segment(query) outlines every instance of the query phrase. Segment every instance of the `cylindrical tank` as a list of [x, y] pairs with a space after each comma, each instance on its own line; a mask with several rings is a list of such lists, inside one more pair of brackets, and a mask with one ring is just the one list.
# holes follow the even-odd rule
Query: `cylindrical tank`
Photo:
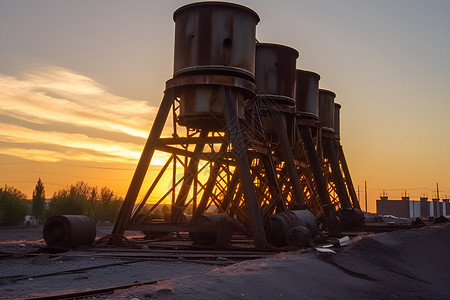
[[320, 75], [316, 73], [308, 71], [302, 70], [297, 70], [296, 93], [296, 108], [298, 115], [302, 118], [312, 119], [317, 121], [319, 118], [319, 85]]
[[338, 210], [336, 214], [341, 224], [344, 229], [354, 229], [358, 228], [363, 225], [365, 216], [363, 212], [359, 209], [353, 208], [345, 208]]
[[273, 114], [270, 112], [276, 112], [282, 119], [286, 128], [289, 140], [293, 142], [295, 116], [295, 93], [296, 71], [296, 61], [299, 55], [298, 51], [292, 48], [283, 45], [266, 43], [257, 43], [256, 48], [256, 86], [264, 124], [269, 139], [276, 134], [272, 120]]
[[82, 215], [62, 215], [60, 216], [54, 216], [48, 219], [44, 225], [43, 232], [44, 240], [50, 248], [58, 250], [66, 250], [84, 245], [90, 245], [94, 242], [96, 234], [96, 227], [93, 221], [89, 217]]
[[221, 86], [227, 86], [232, 87], [233, 98], [239, 119], [244, 119], [244, 100], [255, 96], [255, 39], [256, 25], [259, 21], [259, 16], [249, 8], [237, 4], [221, 2], [200, 2], [186, 5], [176, 10], [173, 16], [175, 23], [174, 77], [166, 83], [166, 88], [174, 88], [175, 96], [180, 99], [180, 109], [178, 123], [183, 126], [209, 130], [221, 130], [224, 126], [224, 95], [221, 91]]
[[[276, 246], [286, 246], [289, 240], [294, 233], [297, 240], [300, 236], [310, 236], [314, 238], [318, 232], [318, 228], [315, 216], [308, 210], [294, 210], [296, 211], [291, 211], [280, 213], [275, 214], [270, 217], [268, 222], [266, 226], [266, 233], [268, 241], [272, 243]], [[310, 234], [302, 235], [298, 235], [299, 232], [304, 234], [304, 230], [298, 228], [293, 232], [291, 229], [299, 226], [304, 227], [309, 230]], [[306, 242], [302, 241], [301, 243]]]
[[[180, 98], [180, 113], [178, 123], [183, 126], [187, 126], [192, 128], [196, 128], [212, 130], [220, 130], [224, 128], [224, 109], [222, 96], [219, 85], [188, 85], [178, 90], [177, 96]], [[237, 109], [237, 114], [240, 119], [244, 119], [245, 117], [244, 101], [247, 97], [245, 92], [237, 88], [232, 90], [233, 99]]]
[[255, 57], [255, 39], [256, 25], [260, 20], [258, 15], [251, 9], [237, 4], [221, 2], [199, 2], [182, 6], [174, 12], [173, 17], [175, 24], [175, 45], [174, 68], [174, 76], [194, 72], [202, 72], [225, 73], [254, 79]]
[[307, 227], [303, 226], [297, 226], [291, 228], [287, 231], [286, 236], [287, 245], [292, 246], [299, 247], [303, 247], [310, 246], [313, 239], [312, 233]]
[[197, 223], [197, 231], [190, 232], [190, 236], [195, 244], [206, 245], [213, 245], [221, 247], [228, 245], [231, 239], [232, 229], [232, 220], [230, 216], [223, 213], [217, 214], [204, 214], [199, 217]]
[[337, 140], [340, 140], [340, 112], [341, 106], [339, 103], [335, 103], [334, 108], [334, 132]]
[[297, 50], [283, 45], [267, 43], [256, 43], [256, 85], [258, 95], [264, 95], [276, 97], [281, 101], [283, 100], [289, 103], [295, 102], [296, 63], [299, 54]]
[[334, 100], [336, 96], [334, 92], [328, 90], [320, 89], [319, 92], [319, 121], [322, 131], [326, 131], [334, 133]]

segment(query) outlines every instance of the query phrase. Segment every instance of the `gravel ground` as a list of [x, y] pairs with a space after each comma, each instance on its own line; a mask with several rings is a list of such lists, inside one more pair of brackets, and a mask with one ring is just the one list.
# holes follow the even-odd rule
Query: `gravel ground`
[[281, 253], [270, 258], [244, 262], [225, 267], [214, 268], [198, 273], [194, 272], [162, 281], [155, 285], [138, 287], [125, 290], [103, 298], [108, 299], [228, 299], [450, 299], [450, 261], [449, 257], [450, 241], [450, 223], [442, 226], [393, 232], [382, 234], [364, 236], [354, 239], [350, 245], [336, 249], [336, 253], [322, 253], [313, 249], [310, 253]]
[[[94, 258], [88, 256], [93, 252], [71, 251], [53, 256], [43, 253], [34, 257], [0, 260], [0, 299], [12, 299], [45, 296], [68, 292], [147, 282], [154, 283], [117, 291], [113, 294], [97, 297], [103, 299], [270, 299], [276, 298], [296, 299], [450, 299], [450, 261], [448, 254], [450, 247], [450, 224], [438, 226], [355, 237], [348, 246], [332, 248], [336, 253], [323, 253], [313, 248], [306, 252], [293, 252], [276, 254], [268, 258], [241, 262], [227, 267], [201, 264], [184, 261], [133, 261], [116, 258]], [[9, 241], [4, 240], [5, 231], [1, 230], [0, 250], [19, 248], [19, 255], [26, 248], [42, 244], [42, 238], [31, 236], [31, 231], [8, 232]], [[51, 273], [73, 270], [64, 274]], [[111, 228], [106, 228], [103, 233], [109, 233]], [[24, 248], [16, 243], [27, 244]]]

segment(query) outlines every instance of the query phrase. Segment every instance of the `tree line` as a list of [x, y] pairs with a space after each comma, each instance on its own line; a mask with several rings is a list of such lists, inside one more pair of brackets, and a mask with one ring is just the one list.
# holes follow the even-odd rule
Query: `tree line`
[[22, 192], [11, 186], [0, 187], [0, 226], [11, 226], [23, 224], [25, 215], [30, 214], [34, 215], [38, 220], [44, 220], [52, 216], [57, 215], [71, 214], [88, 216], [96, 222], [101, 221], [115, 222], [121, 207], [123, 199], [115, 194], [107, 187], [97, 188], [99, 187], [93, 187], [82, 181], [55, 192], [50, 200], [49, 206], [46, 208], [45, 199], [45, 188], [40, 177], [33, 191], [32, 205], [30, 210], [28, 205], [27, 196]]

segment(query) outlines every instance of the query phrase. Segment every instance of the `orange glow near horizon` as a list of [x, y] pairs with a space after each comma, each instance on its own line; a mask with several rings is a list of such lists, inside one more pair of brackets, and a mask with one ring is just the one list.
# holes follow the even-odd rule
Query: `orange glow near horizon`
[[[16, 187], [30, 197], [39, 177], [43, 180], [48, 198], [55, 192], [82, 180], [91, 186], [107, 186], [120, 196], [125, 196], [163, 95], [166, 81], [173, 76], [174, 22], [172, 16], [176, 9], [192, 1], [184, 0], [135, 1], [131, 6], [124, 1], [109, 5], [94, 1], [87, 6], [86, 1], [56, 1], [50, 5], [44, 1], [2, 1], [0, 7], [0, 183]], [[450, 147], [448, 113], [450, 109], [450, 41], [448, 37], [450, 1], [414, 1], [409, 6], [403, 1], [282, 1], [274, 5], [269, 1], [235, 0], [256, 12], [261, 19], [256, 28], [257, 41], [287, 45], [299, 51], [296, 68], [314, 71], [320, 75], [319, 86], [336, 92], [336, 102], [341, 104], [341, 140], [355, 189], [359, 188], [361, 207], [365, 210], [364, 182], [367, 181], [368, 209], [374, 213], [377, 198], [385, 191], [391, 199], [399, 199], [405, 191], [415, 201], [422, 195], [434, 197], [438, 182], [441, 196], [450, 195], [450, 156], [447, 151]], [[156, 151], [143, 189], [148, 188], [157, 171], [168, 159], [167, 154]], [[172, 179], [164, 177], [156, 194], [164, 193]], [[162, 135], [171, 137], [172, 129], [168, 121]]]

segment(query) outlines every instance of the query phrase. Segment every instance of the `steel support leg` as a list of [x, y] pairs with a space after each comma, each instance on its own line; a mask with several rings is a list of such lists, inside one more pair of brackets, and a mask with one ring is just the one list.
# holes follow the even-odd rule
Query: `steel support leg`
[[278, 138], [281, 144], [283, 158], [288, 172], [293, 193], [295, 199], [295, 203], [296, 209], [306, 209], [306, 205], [301, 186], [300, 185], [300, 179], [298, 175], [296, 166], [295, 166], [291, 147], [290, 143], [288, 139], [286, 128], [281, 117], [276, 114], [272, 114], [272, 120], [274, 124]]
[[253, 236], [256, 248], [267, 248], [267, 242], [264, 230], [262, 216], [258, 206], [258, 202], [251, 175], [247, 152], [247, 148], [244, 141], [237, 114], [237, 109], [232, 94], [231, 88], [222, 86], [221, 89], [221, 98], [223, 102], [226, 121], [230, 140], [236, 157], [237, 169], [240, 178], [241, 184], [243, 190], [247, 208], [249, 210], [250, 222], [252, 228]]
[[223, 143], [217, 155], [217, 160], [215, 161], [210, 173], [206, 186], [203, 192], [202, 197], [199, 203], [196, 211], [193, 217], [192, 224], [196, 224], [199, 216], [204, 213], [209, 198], [217, 181], [217, 177], [218, 177], [221, 165], [220, 160], [225, 152], [228, 146], [226, 143]]
[[237, 170], [234, 170], [233, 175], [232, 173], [231, 179], [227, 187], [227, 190], [225, 195], [221, 204], [221, 207], [223, 211], [227, 211], [227, 210], [233, 199], [233, 196], [236, 190], [239, 179], [239, 174], [238, 176]]
[[324, 138], [323, 147], [324, 153], [328, 159], [330, 163], [332, 174], [333, 180], [336, 186], [337, 191], [340, 203], [341, 203], [341, 208], [352, 208], [348, 193], [344, 182], [339, 164], [339, 161], [336, 154], [333, 143], [333, 140], [329, 138]]
[[314, 180], [324, 212], [324, 216], [327, 223], [328, 229], [331, 231], [337, 231], [337, 221], [335, 208], [330, 199], [327, 189], [326, 182], [324, 181], [323, 174], [314, 144], [309, 126], [304, 125], [300, 125], [299, 129], [301, 138], [302, 139], [307, 159], [314, 177]]
[[349, 194], [352, 201], [353, 207], [356, 208], [360, 209], [360, 205], [358, 200], [350, 174], [343, 150], [342, 145], [340, 145], [339, 148], [339, 159], [341, 163], [345, 178], [345, 182], [346, 182]]
[[146, 174], [159, 139], [165, 124], [168, 114], [173, 103], [173, 96], [170, 91], [166, 91], [159, 109], [154, 121], [152, 128], [143, 150], [123, 203], [117, 220], [112, 233], [110, 243], [117, 244], [121, 242], [124, 233], [131, 216], [132, 210], [134, 206], [141, 187]]
[[272, 195], [272, 201], [276, 204], [277, 212], [283, 212], [287, 211], [285, 200], [283, 196], [282, 191], [277, 178], [276, 172], [272, 158], [269, 153], [269, 155], [263, 155], [262, 159], [264, 164], [265, 173], [268, 181], [269, 189]]
[[[191, 187], [193, 181], [197, 173], [200, 155], [203, 151], [205, 143], [201, 142], [196, 144], [193, 155], [190, 160], [185, 172], [183, 183], [178, 194], [175, 204], [172, 207], [172, 222], [174, 223], [180, 220], [180, 218], [185, 208], [185, 203]], [[204, 138], [208, 136], [208, 131], [200, 131], [200, 138]]]

